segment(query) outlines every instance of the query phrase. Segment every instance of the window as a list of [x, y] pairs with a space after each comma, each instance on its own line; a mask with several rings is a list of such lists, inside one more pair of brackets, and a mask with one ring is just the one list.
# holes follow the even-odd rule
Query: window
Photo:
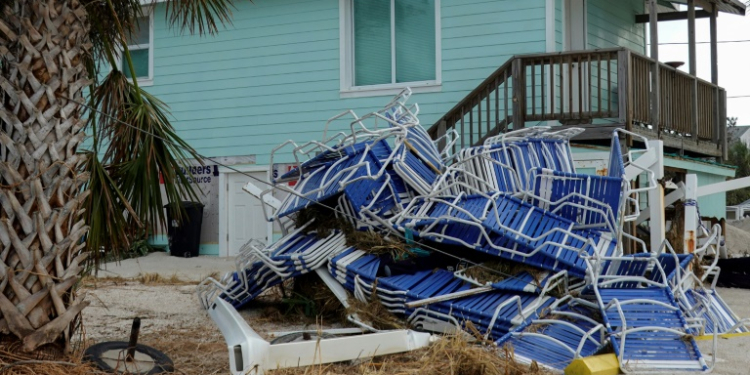
[[[148, 15], [138, 18], [138, 27], [130, 37], [128, 43], [128, 47], [137, 79], [140, 85], [149, 85], [153, 83], [153, 19], [152, 14], [150, 11]], [[133, 78], [124, 55], [120, 57], [120, 65], [123, 72], [128, 78]]]
[[430, 87], [439, 89], [440, 77], [439, 0], [342, 0], [342, 83], [341, 88], [344, 93], [383, 91], [384, 95], [410, 85], [415, 91]]

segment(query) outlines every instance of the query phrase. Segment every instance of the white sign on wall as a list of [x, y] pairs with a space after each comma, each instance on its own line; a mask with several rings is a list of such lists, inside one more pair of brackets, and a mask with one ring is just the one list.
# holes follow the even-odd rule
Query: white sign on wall
[[[201, 235], [201, 243], [206, 244], [219, 244], [219, 168], [223, 166], [229, 166], [241, 164], [255, 164], [256, 159], [255, 155], [246, 155], [242, 156], [220, 157], [212, 157], [211, 160], [205, 160], [203, 165], [192, 159], [187, 161], [189, 172], [185, 170], [179, 171], [187, 176], [188, 180], [194, 187], [200, 203], [204, 204], [203, 213]], [[162, 197], [166, 202], [166, 196], [162, 188]]]

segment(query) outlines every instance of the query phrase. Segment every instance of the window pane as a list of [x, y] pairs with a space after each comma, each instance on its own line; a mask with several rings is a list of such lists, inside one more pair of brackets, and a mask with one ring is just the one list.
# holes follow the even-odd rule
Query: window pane
[[390, 20], [390, 0], [354, 0], [354, 57], [355, 61], [354, 74], [355, 85], [359, 86], [391, 83], [391, 43]]
[[[130, 50], [131, 57], [136, 74], [138, 78], [148, 78], [149, 74], [149, 49], [142, 49], [138, 50]], [[127, 78], [131, 78], [130, 69], [127, 60], [123, 54], [121, 64], [123, 73], [125, 74]]]
[[149, 27], [150, 26], [149, 17], [139, 17], [137, 23], [137, 28], [133, 31], [133, 35], [131, 35], [131, 40], [129, 41], [129, 45], [149, 44], [150, 40], [149, 35], [150, 30]]
[[435, 24], [435, 7], [434, 0], [395, 0], [396, 7], [395, 11], [396, 33], [396, 82], [407, 82], [435, 80], [436, 67]]

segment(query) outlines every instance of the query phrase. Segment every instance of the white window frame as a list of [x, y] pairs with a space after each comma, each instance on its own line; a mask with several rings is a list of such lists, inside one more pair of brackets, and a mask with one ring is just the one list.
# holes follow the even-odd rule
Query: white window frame
[[[137, 81], [139, 86], [152, 86], [154, 82], [154, 76], [153, 72], [154, 64], [154, 26], [153, 7], [143, 7], [144, 17], [148, 17], [149, 33], [149, 44], [132, 45], [128, 45], [129, 51], [147, 49], [149, 50], [148, 73], [148, 77], [138, 77]], [[122, 55], [118, 53], [117, 60], [118, 68], [122, 71], [128, 67], [121, 67], [122, 61]]]
[[[354, 40], [353, 17], [353, 0], [339, 0], [340, 42], [340, 96], [344, 98], [363, 97], [398, 94], [404, 87], [410, 87], [414, 93], [427, 92], [440, 92], [442, 88], [441, 19], [440, 4], [441, 0], [435, 0], [435, 80], [360, 86], [354, 86]], [[392, 48], [394, 48], [395, 33], [391, 32]], [[392, 64], [395, 64], [395, 56], [392, 56]], [[395, 75], [395, 69], [391, 70]], [[392, 20], [392, 27], [395, 27]]]

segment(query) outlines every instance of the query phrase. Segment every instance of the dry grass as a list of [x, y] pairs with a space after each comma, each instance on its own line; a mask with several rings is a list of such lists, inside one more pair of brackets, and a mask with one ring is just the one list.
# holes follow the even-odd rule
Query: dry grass
[[168, 277], [155, 273], [147, 273], [145, 274], [140, 274], [134, 278], [126, 278], [119, 276], [96, 277], [90, 276], [83, 278], [80, 283], [83, 287], [96, 289], [101, 286], [108, 286], [113, 285], [117, 286], [122, 285], [127, 285], [131, 283], [138, 283], [149, 286], [162, 285], [196, 285], [199, 283], [195, 281], [184, 280], [178, 277], [176, 273]]
[[350, 307], [347, 312], [349, 314], [355, 314], [366, 323], [377, 329], [401, 329], [405, 328], [405, 324], [403, 320], [398, 318], [389, 312], [379, 301], [373, 293], [373, 297], [371, 301], [366, 303], [352, 298], [349, 301]]
[[535, 375], [548, 374], [548, 372], [518, 364], [513, 361], [513, 352], [511, 348], [496, 348], [472, 344], [460, 335], [437, 341], [428, 348], [401, 354], [374, 358], [356, 363], [344, 364], [326, 364], [300, 368], [280, 369], [270, 373], [276, 375], [343, 375], [364, 374], [368, 375], [391, 374], [430, 375], [436, 374], [465, 375]]
[[354, 229], [350, 223], [343, 219], [336, 217], [334, 212], [329, 209], [316, 205], [312, 205], [298, 212], [296, 218], [297, 228], [305, 224], [314, 219], [315, 220], [307, 230], [317, 231], [318, 237], [323, 238], [328, 236], [334, 230], [339, 230], [343, 231], [346, 238], [346, 245], [355, 247], [360, 250], [376, 255], [385, 255], [389, 254], [395, 259], [404, 259], [412, 256], [413, 254], [408, 246], [403, 242], [384, 238], [382, 234], [372, 231], [358, 231]]
[[32, 353], [26, 353], [21, 350], [21, 344], [18, 340], [14, 340], [9, 336], [5, 336], [0, 344], [0, 374], [5, 375], [29, 375], [31, 374], [68, 375], [98, 374], [102, 373], [96, 369], [89, 366], [81, 361], [82, 353], [77, 347], [73, 354], [65, 355], [62, 347], [54, 344], [46, 345]]
[[405, 243], [384, 238], [381, 234], [371, 231], [356, 231], [352, 230], [346, 232], [346, 245], [351, 246], [374, 255], [390, 255], [395, 259], [405, 259], [415, 255]]
[[152, 346], [168, 355], [172, 360], [175, 366], [175, 374], [204, 375], [224, 374], [228, 373], [229, 359], [226, 344], [220, 334], [213, 333], [201, 328], [194, 329], [154, 333], [143, 336], [139, 341], [146, 345]]
[[136, 280], [145, 285], [194, 285], [198, 283], [193, 281], [188, 281], [180, 279], [176, 274], [166, 277], [156, 273], [147, 273], [145, 274], [139, 274]]
[[314, 221], [308, 229], [310, 231], [316, 230], [319, 238], [324, 238], [330, 235], [333, 230], [345, 230], [351, 227], [351, 224], [340, 218], [336, 217], [334, 212], [328, 208], [317, 205], [311, 205], [297, 212], [295, 217], [296, 227], [298, 228], [314, 219]]
[[261, 313], [257, 321], [263, 323], [292, 324], [314, 324], [319, 321], [336, 322], [343, 322], [345, 317], [345, 310], [342, 304], [331, 291], [316, 274], [307, 274], [287, 281], [266, 291], [253, 302], [253, 307], [259, 309]]
[[[219, 333], [201, 328], [196, 328], [189, 330], [170, 330], [157, 333], [142, 335], [139, 339], [139, 343], [151, 346], [163, 352], [173, 360], [176, 370], [173, 374], [203, 375], [226, 374], [228, 370], [228, 353], [223, 339]], [[82, 361], [82, 350], [77, 350], [72, 354], [63, 356], [62, 351], [53, 348], [30, 354], [20, 353], [20, 344], [0, 344], [0, 374], [5, 375], [76, 375], [107, 374]]]
[[495, 283], [503, 280], [506, 278], [515, 276], [525, 271], [531, 275], [537, 287], [541, 285], [542, 277], [544, 271], [516, 262], [504, 261], [491, 261], [467, 268], [464, 274], [474, 279], [483, 284], [488, 283]]
[[[345, 363], [327, 364], [296, 368], [282, 369], [269, 372], [276, 375], [350, 375], [359, 374], [376, 375], [385, 374], [434, 375], [540, 375], [548, 373], [533, 365], [529, 366], [517, 364], [513, 359], [513, 350], [509, 347], [497, 348], [490, 345], [475, 345], [461, 335], [443, 338], [425, 349], [395, 355], [383, 356]], [[165, 353], [173, 360], [176, 370], [173, 374], [207, 375], [227, 374], [228, 358], [226, 346], [218, 333], [199, 328], [189, 330], [170, 330], [157, 333], [143, 335], [139, 342], [153, 347]], [[11, 353], [0, 346], [0, 375], [64, 375], [105, 374], [81, 362], [80, 354], [54, 358], [47, 356], [44, 362], [24, 362], [28, 361], [38, 361], [38, 357], [26, 356]], [[3, 369], [3, 365], [15, 363], [12, 367]]]

